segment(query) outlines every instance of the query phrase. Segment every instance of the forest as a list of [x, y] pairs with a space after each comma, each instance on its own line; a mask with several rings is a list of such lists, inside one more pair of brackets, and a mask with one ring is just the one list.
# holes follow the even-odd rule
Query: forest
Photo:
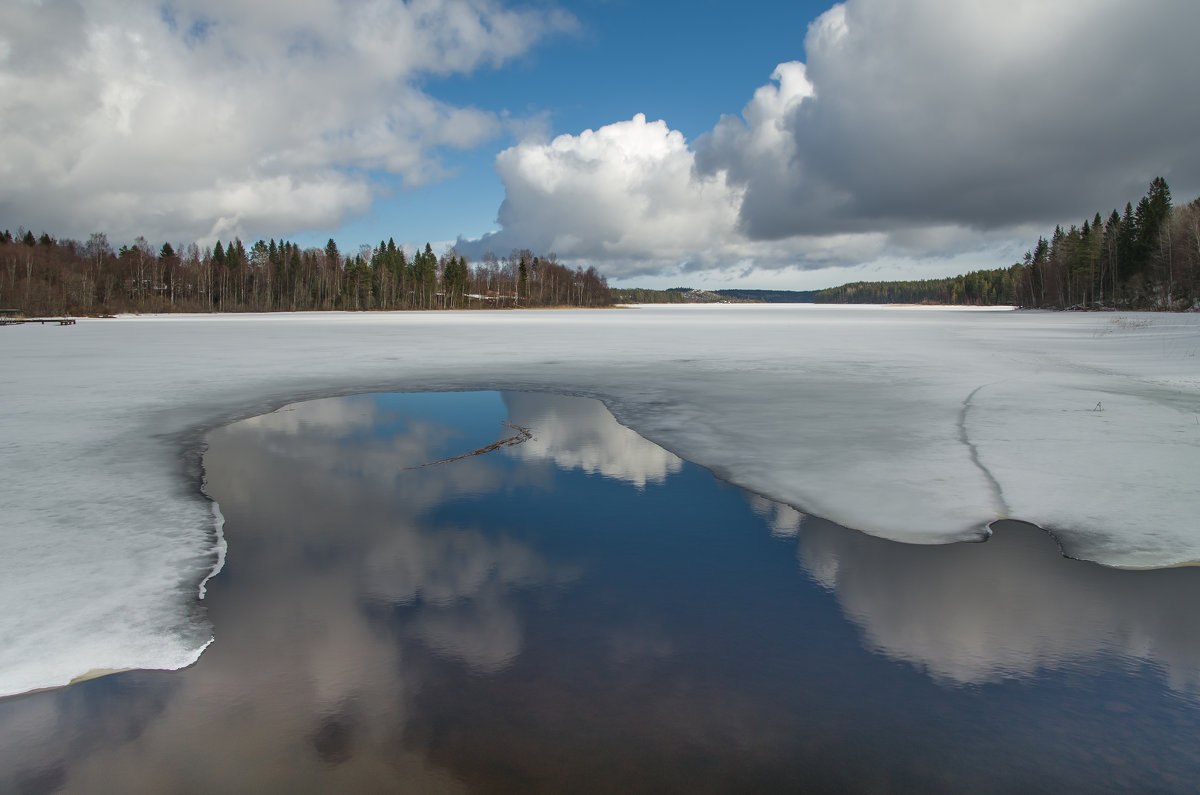
[[611, 292], [616, 303], [625, 304], [680, 304], [687, 303], [687, 290], [677, 289], [662, 290], [646, 288], [612, 288]]
[[591, 267], [570, 269], [553, 254], [541, 257], [528, 250], [516, 250], [501, 259], [490, 253], [475, 265], [452, 249], [437, 257], [429, 244], [410, 255], [392, 239], [345, 256], [331, 238], [324, 248], [302, 248], [295, 243], [257, 240], [249, 249], [237, 238], [223, 245], [219, 239], [211, 249], [190, 244], [178, 252], [169, 242], [156, 249], [142, 237], [114, 251], [103, 233], [92, 234], [86, 244], [22, 230], [0, 232], [0, 309], [17, 309], [27, 316], [73, 315], [82, 316], [122, 313], [497, 308], [564, 306], [589, 307], [613, 304], [606, 279]]
[[1059, 225], [1048, 239], [1042, 236], [1021, 262], [1007, 268], [977, 271], [946, 279], [848, 284], [818, 292], [814, 300], [819, 303], [925, 303], [979, 305], [1015, 305], [1034, 308], [1075, 309], [1131, 309], [1181, 311], [1200, 309], [1200, 198], [1182, 206], [1174, 206], [1166, 180], [1157, 176], [1136, 206], [1127, 201], [1123, 214], [1114, 208], [1106, 219], [1099, 213], [1065, 230]]
[[1023, 281], [1022, 265], [1015, 265], [1010, 268], [976, 271], [954, 277], [914, 281], [856, 282], [818, 291], [812, 299], [816, 303], [882, 304], [900, 303], [913, 304], [980, 305], [1013, 305], [1017, 303], [1018, 286]]
[[612, 288], [613, 300], [618, 303], [670, 304], [687, 303], [812, 303], [815, 291], [736, 289], [722, 289], [713, 291], [684, 287], [675, 287], [662, 290], [639, 288]]
[[114, 251], [103, 233], [95, 233], [84, 244], [26, 230], [0, 232], [0, 309], [16, 309], [28, 316], [171, 312], [498, 308], [563, 306], [590, 307], [626, 303], [688, 303], [726, 301], [814, 301], [818, 303], [915, 303], [1022, 306], [1034, 308], [1200, 310], [1200, 199], [1175, 207], [1166, 180], [1157, 176], [1136, 206], [1127, 201], [1123, 214], [1114, 208], [1106, 219], [1100, 214], [1040, 238], [1019, 264], [940, 279], [851, 283], [816, 292], [612, 289], [594, 267], [571, 269], [551, 254], [542, 257], [525, 248], [500, 259], [491, 253], [474, 265], [452, 249], [436, 257], [429, 244], [410, 255], [391, 240], [344, 255], [331, 238], [324, 248], [302, 248], [295, 243], [257, 240], [248, 250], [239, 238], [207, 248], [191, 244], [178, 251], [168, 242], [156, 249], [142, 237]]
[[1173, 206], [1169, 187], [1163, 177], [1156, 177], [1136, 206], [1127, 201], [1123, 214], [1114, 209], [1106, 220], [1098, 213], [1065, 231], [1059, 225], [1048, 240], [1043, 236], [1025, 256], [1016, 301], [1023, 306], [1068, 309], [1117, 308], [1178, 311], [1200, 309], [1200, 198], [1181, 206]]

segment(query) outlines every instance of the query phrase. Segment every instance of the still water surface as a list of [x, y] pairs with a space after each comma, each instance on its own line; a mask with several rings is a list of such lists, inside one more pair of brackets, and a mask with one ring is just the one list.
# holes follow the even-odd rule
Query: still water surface
[[[619, 425], [597, 401], [541, 394], [486, 392], [363, 396], [307, 402], [211, 432], [205, 460], [209, 492], [226, 516], [227, 562], [205, 599], [217, 640], [184, 672], [125, 672], [54, 691], [0, 700], [0, 790], [21, 792], [642, 791], [1050, 791], [1145, 790], [1194, 791], [1200, 779], [1200, 570], [1129, 572], [1063, 559], [1050, 537], [1024, 524], [1002, 523], [988, 544], [921, 547], [886, 542], [809, 517], [727, 485]], [[459, 456], [520, 435], [523, 427], [533, 438], [477, 455]]]

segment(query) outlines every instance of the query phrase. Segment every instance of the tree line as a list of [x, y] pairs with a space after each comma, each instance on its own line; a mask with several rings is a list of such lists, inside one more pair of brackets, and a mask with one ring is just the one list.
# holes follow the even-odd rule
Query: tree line
[[1098, 211], [1093, 217], [1065, 231], [1058, 225], [1049, 240], [1041, 236], [1022, 264], [1022, 280], [1018, 288], [1018, 302], [1025, 306], [1059, 308], [1123, 308], [1161, 310], [1187, 310], [1200, 308], [1200, 198], [1182, 206], [1173, 206], [1170, 189], [1162, 177], [1156, 177], [1136, 206], [1127, 201], [1123, 214], [1114, 209], [1105, 220]]
[[1018, 288], [1022, 279], [1022, 266], [1016, 264], [1010, 268], [975, 271], [949, 278], [905, 281], [875, 282], [855, 282], [819, 291], [812, 297], [815, 303], [877, 304], [904, 303], [909, 304], [986, 305], [1012, 305], [1017, 303]]
[[686, 303], [684, 292], [676, 289], [664, 290], [645, 288], [612, 288], [611, 293], [615, 302], [622, 304], [657, 304], [668, 303], [681, 304]]
[[612, 288], [611, 292], [615, 303], [646, 304], [715, 303], [813, 303], [815, 291], [740, 289], [723, 289], [712, 291], [686, 287], [675, 287], [662, 290], [645, 288]]
[[559, 306], [587, 307], [613, 304], [607, 280], [592, 267], [571, 269], [552, 254], [540, 256], [527, 249], [513, 251], [505, 258], [489, 253], [475, 265], [452, 249], [437, 257], [429, 245], [410, 254], [391, 240], [344, 255], [331, 238], [324, 248], [304, 248], [290, 241], [259, 240], [247, 248], [239, 238], [207, 248], [192, 244], [177, 249], [168, 242], [155, 249], [143, 236], [114, 250], [103, 233], [93, 233], [85, 244], [23, 230], [0, 232], [0, 308], [17, 309], [28, 315], [95, 315], [121, 313], [496, 308]]
[[1099, 213], [1065, 230], [1058, 225], [1049, 239], [1041, 236], [1022, 261], [1007, 268], [977, 271], [946, 279], [848, 284], [818, 292], [814, 300], [819, 303], [923, 303], [985, 305], [1001, 304], [1063, 309], [1099, 309], [1200, 310], [1200, 198], [1182, 206], [1173, 206], [1169, 187], [1163, 177], [1156, 177], [1136, 206], [1127, 201], [1123, 214], [1114, 208], [1106, 220]]

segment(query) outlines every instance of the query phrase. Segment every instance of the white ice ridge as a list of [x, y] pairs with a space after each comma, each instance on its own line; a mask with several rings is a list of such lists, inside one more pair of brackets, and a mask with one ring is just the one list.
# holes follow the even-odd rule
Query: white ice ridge
[[989, 521], [1008, 514], [1053, 529], [1069, 554], [1116, 566], [1153, 567], [1200, 561], [1200, 316], [803, 306], [716, 306], [567, 311], [182, 316], [85, 320], [72, 327], [15, 326], [0, 333], [0, 695], [57, 685], [94, 670], [185, 665], [211, 637], [195, 598], [199, 584], [215, 567], [220, 539], [194, 467], [199, 430], [311, 397], [374, 391], [497, 389], [562, 392], [602, 398], [623, 423], [673, 452], [757, 493], [875, 535], [921, 543], [981, 538]]

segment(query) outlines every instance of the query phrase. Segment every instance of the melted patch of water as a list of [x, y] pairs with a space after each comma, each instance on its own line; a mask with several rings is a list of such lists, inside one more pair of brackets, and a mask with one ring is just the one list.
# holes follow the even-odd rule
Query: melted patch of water
[[[132, 671], [0, 702], [0, 789], [20, 791], [475, 790], [570, 791], [892, 789], [1012, 791], [1027, 788], [1188, 790], [1200, 772], [1200, 750], [1190, 741], [1200, 730], [1200, 624], [1190, 608], [1200, 597], [1200, 570], [1118, 571], [1062, 558], [1049, 537], [1028, 525], [1001, 522], [989, 543], [911, 547], [855, 533], [729, 486], [624, 428], [596, 401], [542, 394], [485, 392], [351, 397], [298, 404], [214, 431], [205, 458], [208, 490], [224, 514], [229, 557], [204, 600], [217, 638], [195, 665], [178, 672]], [[514, 434], [504, 423], [530, 429], [531, 438], [496, 447]]]

